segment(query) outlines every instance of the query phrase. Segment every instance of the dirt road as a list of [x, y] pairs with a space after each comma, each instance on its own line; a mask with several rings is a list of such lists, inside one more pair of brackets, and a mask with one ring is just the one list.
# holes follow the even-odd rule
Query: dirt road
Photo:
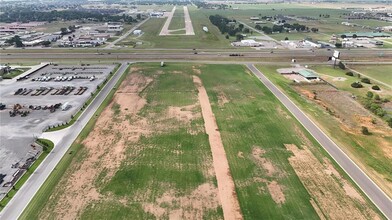
[[214, 170], [216, 175], [218, 188], [224, 216], [224, 220], [237, 219], [243, 219], [235, 189], [234, 182], [231, 175], [228, 162], [218, 127], [213, 113], [211, 107], [207, 93], [199, 77], [193, 75], [193, 80], [198, 89], [198, 98], [201, 106], [203, 119], [204, 119], [205, 129], [209, 137], [209, 141], [212, 153]]

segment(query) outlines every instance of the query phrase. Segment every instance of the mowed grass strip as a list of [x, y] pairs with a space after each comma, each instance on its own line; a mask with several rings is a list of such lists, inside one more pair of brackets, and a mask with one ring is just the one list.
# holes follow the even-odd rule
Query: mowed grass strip
[[185, 28], [185, 22], [184, 15], [184, 11], [182, 6], [177, 6], [168, 29], [171, 30], [175, 30]]

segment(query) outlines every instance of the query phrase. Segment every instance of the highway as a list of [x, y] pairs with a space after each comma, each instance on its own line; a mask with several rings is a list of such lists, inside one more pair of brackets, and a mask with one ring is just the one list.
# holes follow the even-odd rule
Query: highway
[[387, 218], [392, 219], [392, 201], [358, 166], [334, 143], [327, 135], [304, 114], [300, 109], [263, 74], [252, 64], [248, 64], [247, 66], [260, 80], [280, 101], [295, 117], [308, 131], [340, 166], [362, 190]]
[[17, 219], [22, 213], [25, 208], [43, 184], [47, 178], [54, 169], [74, 141], [85, 126], [95, 113], [101, 104], [118, 81], [128, 66], [128, 64], [124, 62], [112, 78], [107, 83], [101, 91], [81, 115], [77, 121], [70, 127], [60, 131], [61, 137], [58, 141], [55, 141], [55, 147], [21, 188], [17, 192], [13, 198], [2, 211], [0, 214], [0, 220], [12, 220]]
[[[102, 60], [106, 59], [129, 60], [154, 60], [158, 59], [163, 60], [167, 59], [186, 60], [210, 60], [229, 59], [234, 61], [243, 59], [256, 58], [283, 59], [289, 62], [294, 58], [298, 60], [302, 58], [310, 60], [321, 60], [326, 61], [328, 57], [332, 56], [333, 51], [331, 50], [321, 49], [312, 51], [310, 50], [271, 50], [249, 51], [238, 51], [234, 50], [230, 51], [225, 50], [219, 51], [198, 50], [194, 51], [190, 49], [187, 51], [156, 51], [150, 50], [142, 52], [138, 51], [121, 52], [121, 50], [110, 52], [110, 50], [105, 50], [105, 52], [95, 53], [91, 50], [87, 52], [73, 52], [72, 50], [61, 52], [53, 51], [49, 50], [44, 52], [29, 50], [8, 53], [5, 51], [0, 52], [0, 59], [16, 59], [40, 59], [44, 60], [59, 59], [93, 59]], [[366, 58], [373, 59], [379, 57], [392, 59], [392, 50], [387, 50], [383, 51], [377, 50], [343, 50], [341, 53], [341, 60], [360, 59], [362, 60]], [[232, 54], [239, 54], [242, 56], [229, 56]]]

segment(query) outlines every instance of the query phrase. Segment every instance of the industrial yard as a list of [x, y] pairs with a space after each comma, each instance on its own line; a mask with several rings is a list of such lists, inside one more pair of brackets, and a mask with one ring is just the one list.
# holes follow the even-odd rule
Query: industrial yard
[[0, 90], [2, 106], [3, 110], [0, 110], [1, 130], [6, 132], [1, 132], [1, 140], [0, 157], [2, 162], [0, 165], [0, 174], [3, 178], [0, 187], [0, 199], [4, 197], [13, 184], [8, 183], [15, 181], [15, 177], [21, 167], [27, 159], [33, 156], [38, 156], [42, 149], [39, 145], [33, 144], [36, 138], [40, 136], [44, 131], [50, 128], [65, 124], [79, 111], [84, 104], [92, 95], [99, 85], [103, 83], [114, 69], [116, 65], [67, 65], [45, 64], [35, 71], [28, 71], [21, 75], [15, 80], [4, 80], [0, 82]]

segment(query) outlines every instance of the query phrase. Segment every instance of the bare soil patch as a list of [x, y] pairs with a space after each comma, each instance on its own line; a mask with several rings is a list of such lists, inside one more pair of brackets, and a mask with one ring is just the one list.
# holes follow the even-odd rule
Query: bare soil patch
[[[54, 210], [46, 210], [42, 213], [47, 213], [49, 214], [41, 217], [44, 218], [50, 218], [49, 213], [62, 219], [77, 219], [83, 209], [92, 202], [103, 199], [111, 199], [106, 196], [101, 195], [96, 187], [96, 183], [98, 176], [103, 172], [107, 173], [102, 180], [98, 180], [104, 182], [111, 178], [118, 169], [125, 156], [125, 150], [129, 141], [137, 141], [141, 134], [147, 135], [150, 132], [144, 119], [137, 120], [131, 125], [125, 118], [125, 114], [135, 116], [146, 103], [145, 99], [140, 97], [138, 93], [142, 91], [153, 80], [139, 74], [130, 74], [124, 81], [115, 95], [113, 101], [104, 110], [98, 119], [94, 128], [86, 139], [82, 143], [86, 152], [81, 163], [74, 163], [69, 175], [65, 175], [61, 180], [59, 185], [65, 188], [52, 195], [51, 199], [58, 197], [58, 200], [54, 207]], [[113, 115], [112, 106], [116, 103], [120, 105], [121, 110], [118, 115]], [[114, 116], [121, 120], [113, 120]]]
[[218, 99], [218, 105], [221, 107], [223, 107], [225, 104], [230, 102], [226, 95], [222, 92], [219, 92]]
[[211, 108], [207, 93], [204, 87], [200, 78], [196, 76], [193, 76], [193, 80], [195, 84], [198, 89], [198, 98], [201, 106], [203, 119], [204, 119], [205, 130], [209, 137], [209, 141], [212, 153], [213, 163], [214, 168], [217, 180], [218, 187], [220, 200], [222, 204], [223, 213], [225, 219], [243, 219], [235, 189], [234, 181], [231, 176], [229, 167], [226, 155], [218, 127], [216, 123], [216, 120]]
[[163, 194], [160, 198], [157, 199], [155, 203], [149, 203], [143, 204], [143, 208], [145, 212], [149, 212], [159, 219], [165, 218], [174, 219], [203, 219], [203, 214], [209, 210], [213, 210], [217, 209], [220, 205], [218, 194], [218, 189], [213, 185], [209, 183], [205, 183], [198, 187], [188, 195], [180, 196], [181, 197], [176, 196], [176, 192], [172, 191], [172, 190]]
[[285, 202], [285, 197], [282, 190], [281, 186], [275, 181], [271, 181], [273, 182], [268, 183], [267, 187], [270, 194], [272, 198], [277, 204], [281, 204]]
[[322, 163], [318, 160], [306, 146], [302, 146], [303, 149], [298, 149], [296, 145], [290, 144], [285, 144], [286, 149], [292, 152], [293, 156], [289, 158], [289, 162], [302, 182], [314, 201], [316, 202], [320, 210], [318, 213], [323, 213], [327, 219], [369, 219], [380, 218], [372, 209], [368, 207], [364, 199], [350, 183], [346, 182], [334, 168], [327, 158], [324, 158]]
[[258, 147], [254, 147], [252, 151], [252, 158], [256, 163], [258, 166], [262, 167], [264, 171], [265, 171], [267, 176], [273, 176], [276, 172], [277, 171], [273, 164], [267, 159], [263, 157], [262, 157], [265, 152], [264, 150]]
[[179, 121], [186, 123], [190, 123], [194, 118], [198, 118], [202, 116], [198, 113], [194, 111], [194, 108], [199, 106], [197, 105], [187, 105], [189, 106], [177, 107], [170, 106], [167, 112], [167, 116], [171, 118], [175, 118]]

